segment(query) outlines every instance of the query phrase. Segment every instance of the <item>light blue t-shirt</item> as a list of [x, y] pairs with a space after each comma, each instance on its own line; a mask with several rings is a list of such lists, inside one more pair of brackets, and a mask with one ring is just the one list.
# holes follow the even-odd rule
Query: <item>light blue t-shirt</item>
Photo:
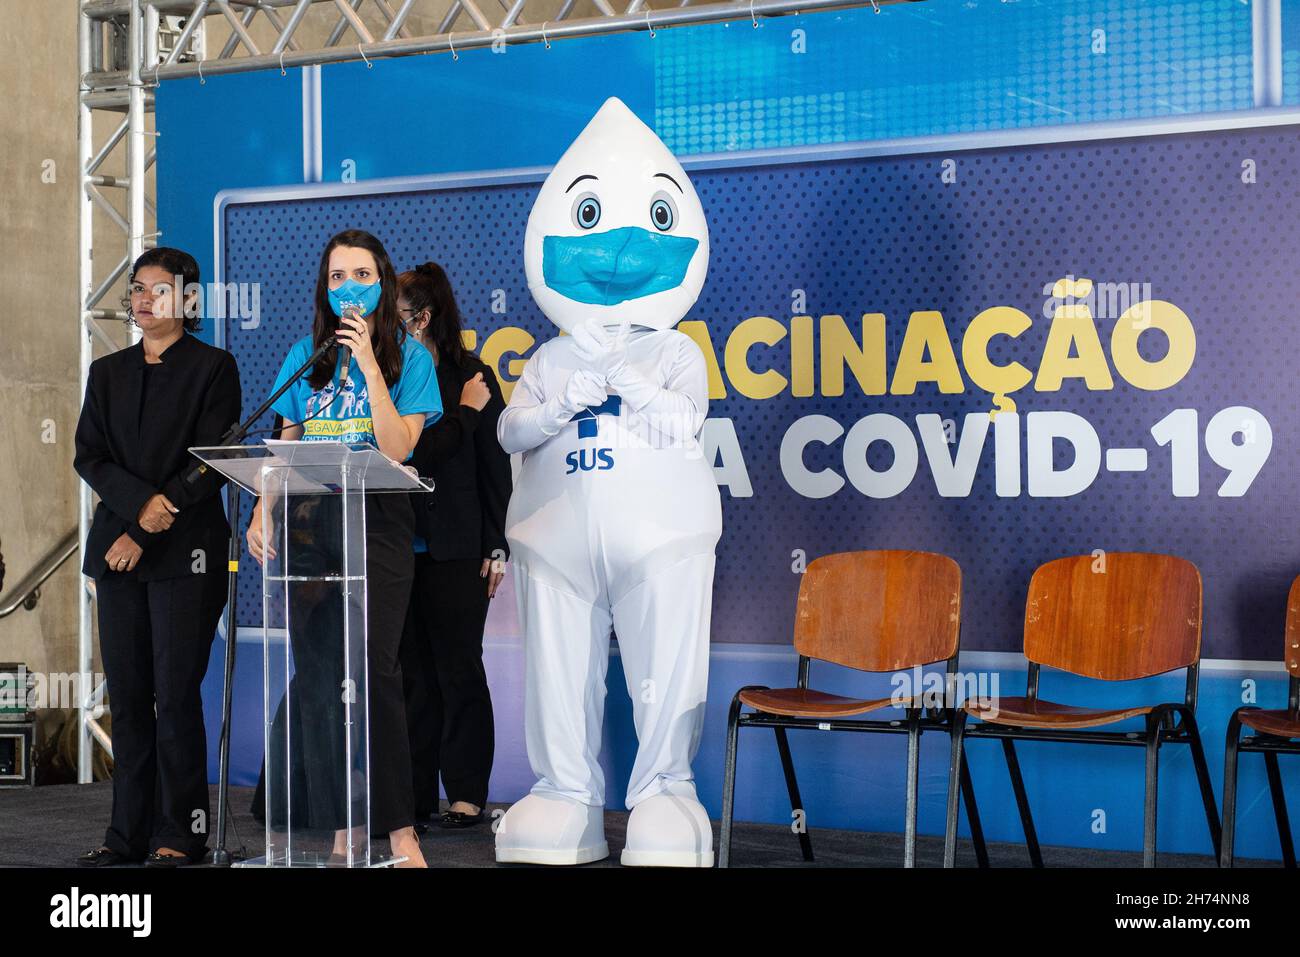
[[[303, 441], [338, 440], [349, 444], [363, 442], [378, 447], [372, 420], [366, 381], [353, 356], [346, 386], [336, 398], [338, 371], [320, 390], [313, 390], [304, 376], [291, 386], [271, 407], [288, 421], [303, 425]], [[424, 412], [426, 429], [443, 415], [443, 409], [433, 358], [424, 346], [408, 336], [402, 343], [402, 368], [399, 378], [388, 391], [400, 416]], [[276, 390], [306, 361], [313, 351], [312, 339], [309, 335], [295, 343], [286, 357], [272, 390]]]

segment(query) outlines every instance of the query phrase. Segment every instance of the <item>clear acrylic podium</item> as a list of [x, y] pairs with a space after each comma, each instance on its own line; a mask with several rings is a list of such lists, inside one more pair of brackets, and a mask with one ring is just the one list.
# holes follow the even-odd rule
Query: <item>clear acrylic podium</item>
[[386, 833], [372, 846], [367, 682], [366, 494], [429, 491], [433, 485], [368, 445], [317, 441], [190, 449], [195, 456], [262, 500], [263, 541], [269, 545], [263, 572], [265, 854], [244, 866], [289, 867], [376, 867], [400, 863], [389, 852]]

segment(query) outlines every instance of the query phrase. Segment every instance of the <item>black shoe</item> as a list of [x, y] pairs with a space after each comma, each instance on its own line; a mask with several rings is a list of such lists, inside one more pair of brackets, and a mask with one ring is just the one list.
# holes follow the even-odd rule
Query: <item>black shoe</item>
[[468, 814], [449, 810], [443, 813], [439, 819], [438, 827], [448, 829], [458, 829], [472, 827], [482, 822], [486, 815], [481, 808], [476, 814]]
[[152, 852], [144, 861], [145, 867], [162, 868], [174, 868], [188, 866], [202, 862], [207, 853], [205, 848], [204, 854], [197, 859], [188, 854], [172, 855], [165, 855], [157, 851]]
[[128, 858], [106, 847], [102, 846], [85, 853], [76, 858], [76, 865], [82, 867], [102, 867], [115, 866], [130, 863]]

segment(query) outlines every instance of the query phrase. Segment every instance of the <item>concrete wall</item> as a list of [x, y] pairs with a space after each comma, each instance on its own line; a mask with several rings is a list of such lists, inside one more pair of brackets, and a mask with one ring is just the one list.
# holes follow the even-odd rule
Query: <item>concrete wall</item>
[[[5, 287], [0, 322], [0, 519], [0, 541], [7, 567], [5, 594], [76, 521], [77, 480], [72, 469], [73, 437], [79, 405], [77, 314], [77, 112], [76, 4], [0, 0], [0, 20], [10, 41], [10, 54], [0, 59], [0, 95], [5, 143], [0, 152], [0, 263]], [[37, 610], [20, 610], [0, 621], [0, 661], [23, 661], [33, 670], [70, 672], [76, 669], [78, 624], [75, 597], [80, 578], [74, 558], [45, 587]], [[48, 731], [61, 715], [43, 715], [42, 727]]]

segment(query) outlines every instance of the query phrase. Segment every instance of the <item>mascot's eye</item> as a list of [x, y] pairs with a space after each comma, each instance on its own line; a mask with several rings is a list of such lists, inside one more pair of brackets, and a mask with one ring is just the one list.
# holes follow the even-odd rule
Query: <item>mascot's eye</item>
[[574, 204], [572, 211], [574, 225], [583, 229], [591, 229], [598, 223], [601, 213], [601, 207], [596, 195], [588, 193], [578, 197]]
[[676, 224], [677, 212], [671, 197], [661, 191], [652, 200], [650, 208], [650, 216], [652, 224], [660, 231], [670, 230]]

